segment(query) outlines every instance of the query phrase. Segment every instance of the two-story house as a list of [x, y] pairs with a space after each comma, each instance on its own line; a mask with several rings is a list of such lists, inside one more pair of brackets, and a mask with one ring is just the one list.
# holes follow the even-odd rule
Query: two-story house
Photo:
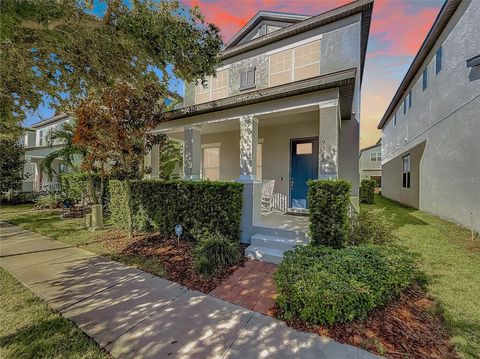
[[381, 185], [382, 167], [381, 162], [382, 164], [381, 139], [377, 143], [371, 146], [364, 148], [360, 151], [359, 161], [360, 173], [360, 180], [368, 179], [372, 179], [376, 181], [379, 188]]
[[[359, 177], [358, 158], [359, 146], [360, 90], [373, 4], [373, 0], [360, 0], [315, 16], [307, 16], [261, 11], [248, 22], [225, 46], [216, 75], [207, 79], [207, 85], [186, 83], [183, 107], [171, 112], [168, 120], [157, 129], [184, 142], [184, 178], [193, 180], [198, 179], [237, 181], [244, 183], [244, 204], [242, 222], [242, 242], [249, 243], [257, 234], [294, 238], [304, 237], [306, 232], [305, 218], [284, 216], [285, 211], [307, 208], [307, 180], [321, 178], [343, 178], [352, 182], [352, 196], [358, 196]], [[274, 180], [275, 206], [283, 212], [275, 219], [261, 214], [260, 203], [262, 180]], [[154, 147], [148, 160], [152, 166], [152, 178], [158, 174], [158, 148]], [[263, 241], [254, 256], [261, 258], [276, 252]]]
[[382, 194], [397, 201], [456, 222], [480, 232], [480, 0], [448, 0], [444, 5], [394, 96], [378, 126], [382, 131]]
[[59, 178], [60, 174], [69, 170], [60, 159], [53, 161], [54, 174], [51, 178], [41, 170], [41, 163], [48, 154], [64, 145], [57, 140], [50, 145], [49, 134], [53, 131], [60, 128], [65, 122], [69, 121], [69, 117], [64, 114], [60, 114], [39, 122], [26, 129], [24, 134], [24, 138], [21, 139], [25, 147], [25, 160], [24, 173], [29, 175], [23, 182], [22, 187], [22, 191], [27, 192], [35, 192], [59, 189]]

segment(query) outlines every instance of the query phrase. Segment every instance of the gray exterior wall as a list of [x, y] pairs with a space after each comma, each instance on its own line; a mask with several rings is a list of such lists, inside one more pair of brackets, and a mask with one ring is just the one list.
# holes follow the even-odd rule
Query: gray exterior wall
[[366, 150], [362, 150], [359, 160], [360, 172], [360, 179], [369, 179], [373, 176], [381, 176], [382, 172], [382, 161], [371, 161], [371, 153], [376, 153], [381, 152], [381, 146], [380, 144], [376, 146]]
[[[357, 67], [360, 63], [360, 15], [356, 15], [350, 17], [277, 42], [268, 45], [239, 55], [228, 59], [219, 66], [228, 66], [229, 70], [229, 76], [228, 97], [239, 93], [240, 80], [239, 79], [239, 71], [253, 66], [257, 67], [256, 76], [256, 87], [242, 92], [252, 91], [268, 87], [268, 57], [266, 53], [283, 47], [293, 45], [298, 42], [303, 41], [316, 36], [322, 35], [320, 42], [320, 75]], [[194, 104], [195, 100], [195, 86], [193, 83], [185, 84], [184, 101], [184, 106], [189, 106]]]
[[[383, 172], [382, 195], [469, 227], [473, 224], [476, 231], [480, 230], [480, 68], [466, 68], [465, 60], [477, 55], [480, 49], [480, 0], [462, 2], [424, 63], [424, 65], [410, 85], [413, 96], [413, 106], [403, 115], [403, 103], [399, 103], [397, 109], [397, 126], [393, 122], [393, 116], [385, 126], [382, 133]], [[401, 184], [402, 169], [401, 156], [412, 154], [412, 180], [418, 181], [418, 188], [402, 189]], [[443, 62], [442, 69], [436, 76], [435, 71], [435, 52], [441, 44], [443, 51]], [[428, 67], [429, 77], [427, 90], [422, 90], [422, 72], [424, 67]]]

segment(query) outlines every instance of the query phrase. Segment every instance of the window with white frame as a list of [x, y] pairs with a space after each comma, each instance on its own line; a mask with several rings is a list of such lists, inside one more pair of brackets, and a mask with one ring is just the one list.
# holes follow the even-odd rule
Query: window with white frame
[[402, 183], [402, 187], [405, 188], [410, 188], [410, 172], [411, 160], [410, 155], [405, 155], [407, 156], [402, 157]]
[[283, 51], [270, 55], [269, 60], [269, 86], [275, 86], [287, 83], [292, 81], [292, 50], [291, 49]]
[[255, 87], [255, 77], [256, 69], [255, 67], [251, 67], [240, 72], [240, 90], [250, 89]]
[[216, 146], [207, 146], [203, 148], [202, 159], [202, 178], [214, 181], [220, 179], [220, 146], [214, 145]]
[[370, 160], [373, 162], [376, 162], [381, 161], [381, 152], [371, 152], [370, 156]]
[[425, 90], [427, 89], [428, 85], [428, 68], [425, 68], [422, 75], [422, 89]]
[[294, 49], [294, 80], [296, 81], [320, 75], [320, 41], [315, 41], [310, 43], [300, 46]]
[[46, 131], [44, 129], [40, 129], [38, 132], [38, 146], [42, 146], [46, 145]]

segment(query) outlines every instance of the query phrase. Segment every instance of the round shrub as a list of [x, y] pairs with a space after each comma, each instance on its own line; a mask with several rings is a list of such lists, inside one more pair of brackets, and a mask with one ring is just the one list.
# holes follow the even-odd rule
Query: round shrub
[[331, 324], [341, 322], [345, 322], [364, 317], [373, 309], [385, 304], [400, 293], [404, 289], [411, 284], [415, 277], [415, 263], [413, 255], [399, 248], [364, 245], [339, 249], [322, 246], [307, 245], [286, 253], [284, 259], [275, 275], [278, 295], [277, 302], [286, 320], [299, 319], [312, 324]]
[[367, 210], [363, 210], [357, 215], [350, 217], [350, 228], [348, 240], [351, 245], [369, 244], [386, 244], [391, 243], [394, 237], [394, 232], [395, 227], [392, 220], [393, 216], [387, 219], [383, 212], [383, 209], [371, 209]]
[[200, 273], [206, 275], [210, 275], [219, 270], [229, 267], [238, 263], [240, 259], [240, 247], [238, 243], [239, 242], [231, 241], [219, 234], [211, 234], [198, 242], [192, 253], [193, 255], [195, 269]]

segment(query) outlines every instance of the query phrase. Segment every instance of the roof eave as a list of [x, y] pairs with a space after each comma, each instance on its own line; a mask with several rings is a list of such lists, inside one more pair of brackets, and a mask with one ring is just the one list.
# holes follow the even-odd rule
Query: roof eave
[[179, 109], [175, 109], [167, 114], [167, 121], [171, 121], [179, 119], [243, 106], [258, 103], [269, 101], [290, 96], [298, 95], [321, 90], [326, 89], [345, 86], [353, 86], [356, 78], [356, 68], [352, 68], [333, 73], [287, 84], [263, 89], [228, 97], [218, 100], [208, 102]]

